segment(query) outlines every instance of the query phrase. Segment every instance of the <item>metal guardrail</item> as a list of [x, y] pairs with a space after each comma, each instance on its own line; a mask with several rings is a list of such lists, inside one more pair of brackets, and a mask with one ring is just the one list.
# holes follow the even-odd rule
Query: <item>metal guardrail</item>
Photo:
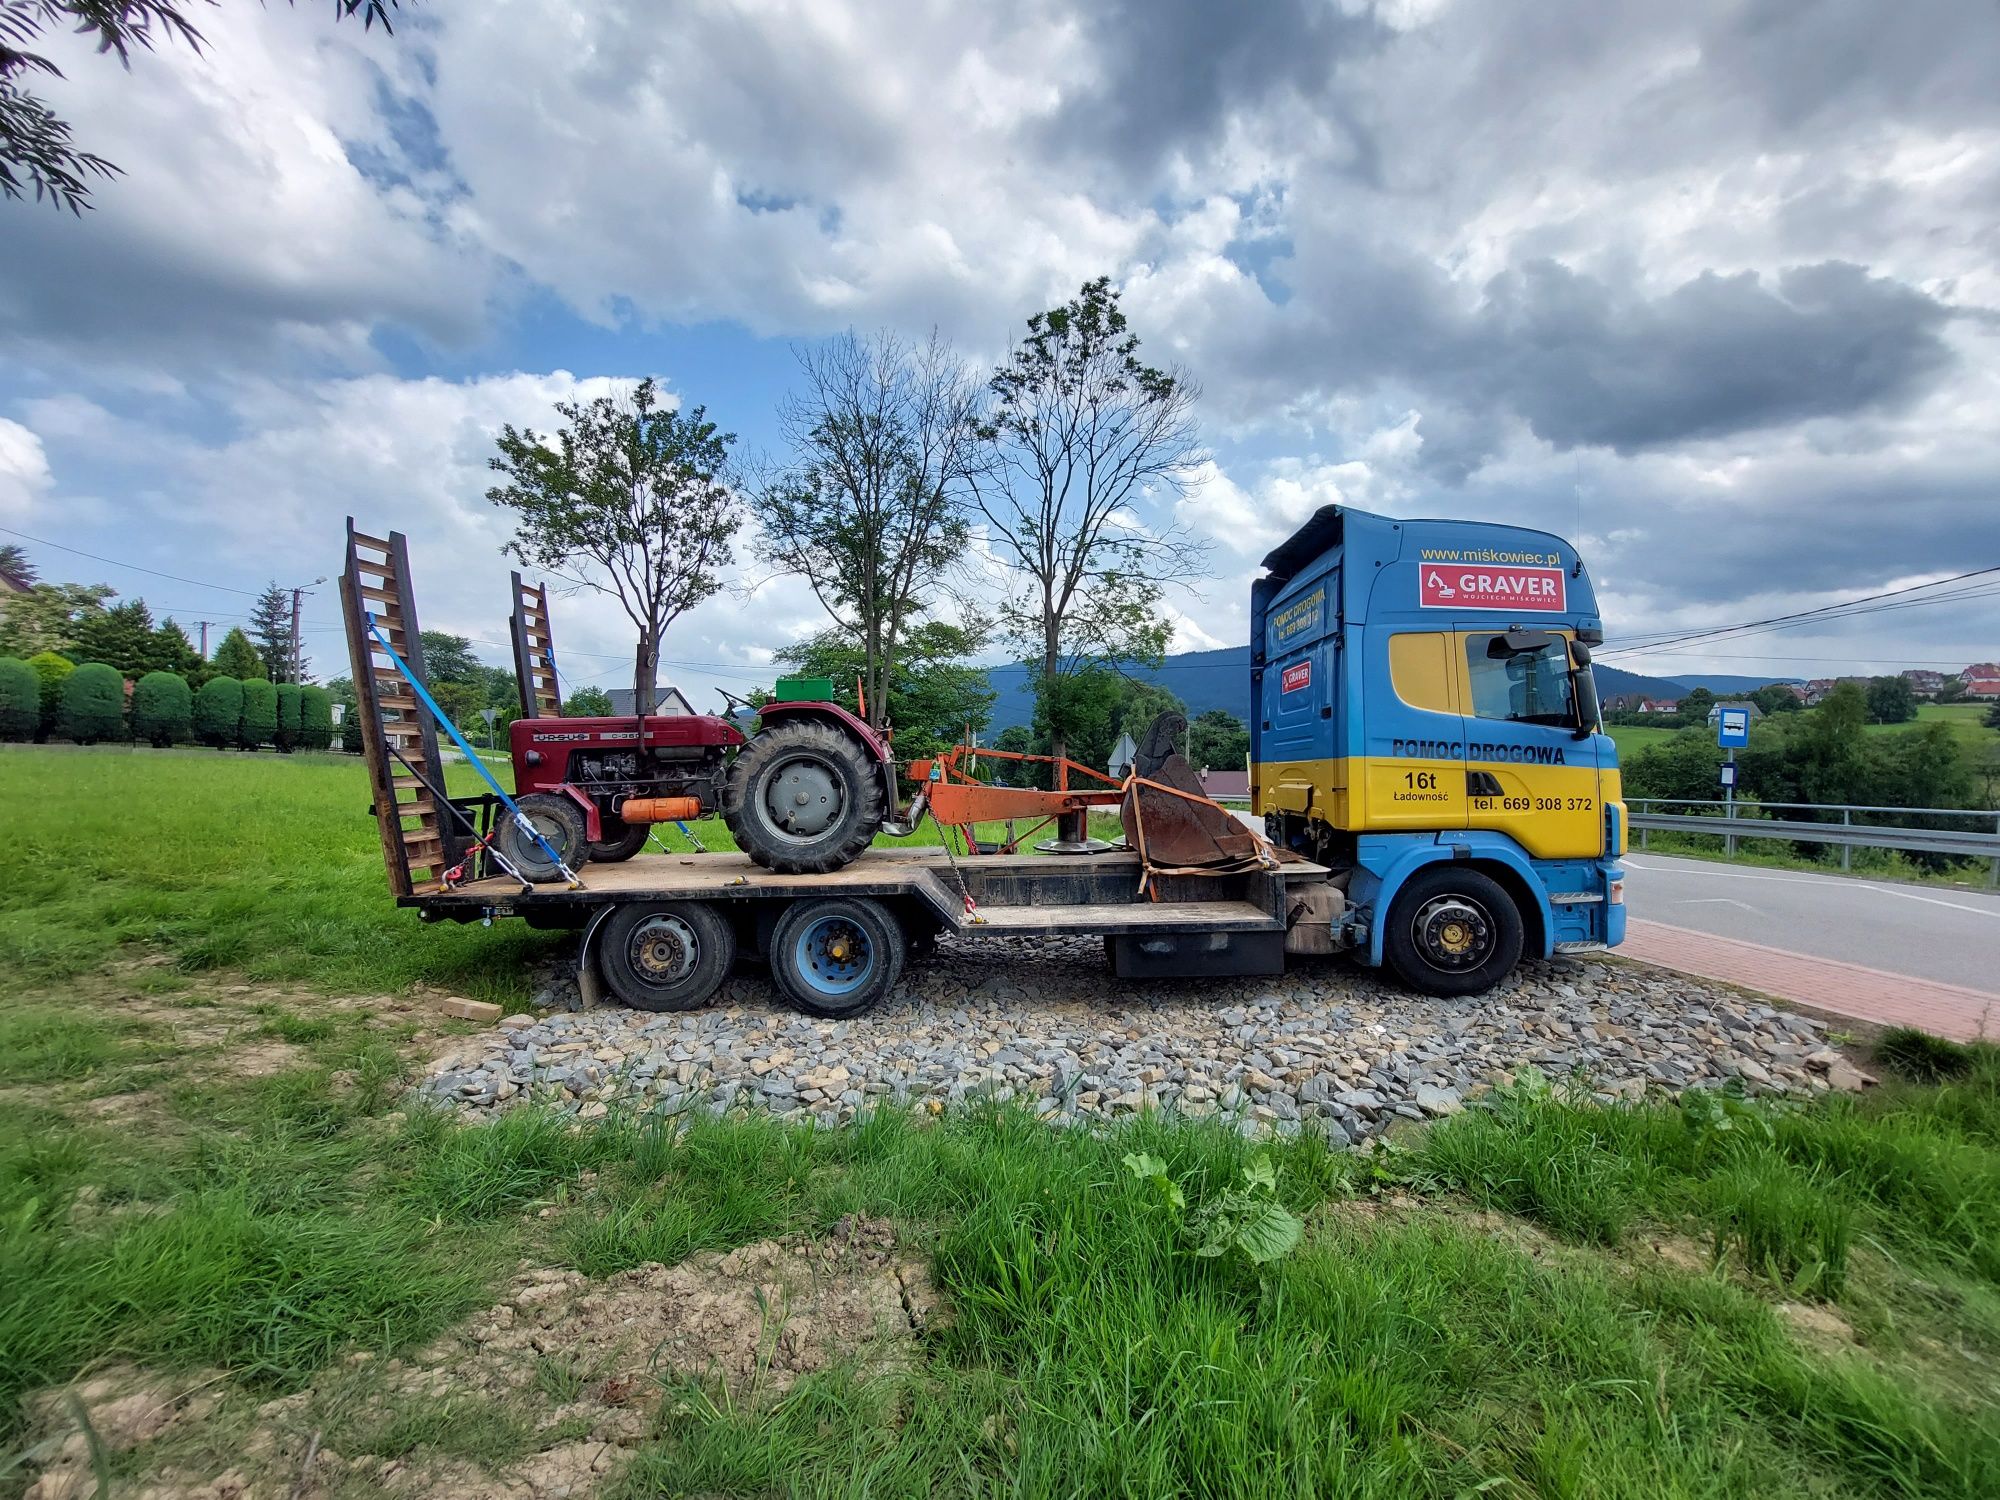
[[[1850, 869], [1853, 848], [1880, 848], [1988, 859], [1992, 862], [1990, 883], [2000, 888], [2000, 812], [1990, 809], [1909, 808], [1884, 806], [1738, 802], [1732, 804], [1710, 799], [1627, 798], [1629, 826], [1640, 833], [1640, 848], [1648, 848], [1648, 831], [1693, 833], [1724, 838], [1725, 854], [1734, 856], [1738, 838], [1765, 838], [1840, 846], [1842, 870]], [[1904, 824], [1854, 823], [1854, 815], [1949, 818], [1993, 823], [1995, 831], [1914, 827]], [[1840, 823], [1765, 816], [1772, 811], [1841, 814]], [[1653, 810], [1662, 807], [1716, 809], [1712, 812], [1668, 813]]]

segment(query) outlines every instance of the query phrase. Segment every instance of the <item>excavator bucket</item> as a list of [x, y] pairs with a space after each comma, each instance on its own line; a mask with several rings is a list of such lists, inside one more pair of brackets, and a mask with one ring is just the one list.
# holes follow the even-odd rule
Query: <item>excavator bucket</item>
[[[1146, 861], [1153, 868], [1225, 873], [1252, 867], [1258, 860], [1256, 839], [1249, 828], [1205, 799], [1198, 775], [1175, 747], [1187, 729], [1185, 718], [1171, 711], [1156, 718], [1136, 752], [1132, 768], [1142, 782], [1154, 782], [1159, 786], [1136, 785], [1121, 803], [1121, 821], [1129, 846], [1143, 850]], [[1188, 793], [1185, 797], [1158, 789], [1162, 786]]]

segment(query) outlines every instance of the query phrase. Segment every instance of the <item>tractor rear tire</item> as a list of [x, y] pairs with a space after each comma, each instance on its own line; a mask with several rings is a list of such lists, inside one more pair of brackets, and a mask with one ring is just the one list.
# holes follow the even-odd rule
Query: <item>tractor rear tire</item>
[[611, 815], [600, 813], [600, 827], [606, 837], [590, 844], [590, 857], [594, 862], [605, 863], [620, 862], [632, 858], [644, 848], [651, 834], [652, 824], [627, 824]]
[[[541, 836], [573, 873], [580, 870], [591, 854], [584, 811], [569, 797], [556, 793], [534, 793], [516, 799], [519, 809]], [[495, 844], [501, 854], [528, 880], [541, 884], [561, 879], [561, 871], [534, 839], [528, 837], [503, 810]]]
[[738, 847], [760, 865], [782, 874], [825, 873], [844, 867], [868, 847], [887, 812], [881, 773], [868, 751], [850, 735], [826, 723], [793, 719], [759, 732], [735, 757], [723, 787], [722, 816]]

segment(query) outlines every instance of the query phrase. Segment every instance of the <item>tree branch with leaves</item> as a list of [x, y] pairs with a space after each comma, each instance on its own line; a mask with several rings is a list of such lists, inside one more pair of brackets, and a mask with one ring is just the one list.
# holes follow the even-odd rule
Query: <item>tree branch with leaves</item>
[[556, 404], [565, 425], [551, 435], [505, 426], [490, 466], [508, 479], [487, 491], [488, 500], [514, 513], [517, 532], [504, 551], [569, 583], [615, 597], [639, 633], [633, 680], [638, 711], [649, 713], [656, 702], [660, 640], [675, 619], [719, 590], [721, 571], [734, 561], [731, 538], [740, 524], [743, 510], [727, 478], [733, 434], [720, 433], [700, 406], [686, 412], [661, 404], [655, 382], [648, 377], [625, 396]]
[[851, 333], [797, 354], [805, 384], [779, 407], [779, 423], [791, 449], [787, 463], [758, 487], [750, 503], [759, 523], [764, 561], [775, 575], [802, 577], [841, 632], [857, 644], [869, 723], [885, 726], [902, 642], [964, 557], [969, 534], [965, 512], [975, 468], [986, 459], [981, 434], [979, 382], [939, 335], [914, 345], [886, 332], [864, 340]]
[[[1172, 505], [1187, 493], [1201, 457], [1193, 411], [1199, 392], [1184, 372], [1147, 365], [1108, 278], [1099, 277], [1063, 306], [1030, 317], [1027, 334], [990, 380], [991, 408], [984, 430], [995, 462], [980, 477], [975, 491], [989, 546], [1013, 577], [1000, 624], [1032, 656], [1038, 693], [1049, 700], [1051, 753], [1065, 754], [1068, 736], [1060, 707], [1062, 677], [1121, 660], [1158, 662], [1172, 631], [1158, 609], [1166, 586], [1200, 576], [1207, 548], [1171, 517]], [[1137, 507], [1165, 501], [1168, 514], [1149, 525]]]

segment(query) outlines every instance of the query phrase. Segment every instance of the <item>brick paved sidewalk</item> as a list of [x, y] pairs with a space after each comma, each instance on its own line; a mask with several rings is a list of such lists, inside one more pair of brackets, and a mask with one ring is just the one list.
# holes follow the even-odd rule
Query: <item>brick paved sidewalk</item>
[[1884, 1026], [1909, 1025], [1954, 1040], [1970, 1040], [1983, 1033], [2000, 1038], [2000, 995], [1812, 956], [1646, 920], [1631, 919], [1625, 942], [1612, 951], [1618, 955], [1690, 974], [1735, 984], [1821, 1011]]

